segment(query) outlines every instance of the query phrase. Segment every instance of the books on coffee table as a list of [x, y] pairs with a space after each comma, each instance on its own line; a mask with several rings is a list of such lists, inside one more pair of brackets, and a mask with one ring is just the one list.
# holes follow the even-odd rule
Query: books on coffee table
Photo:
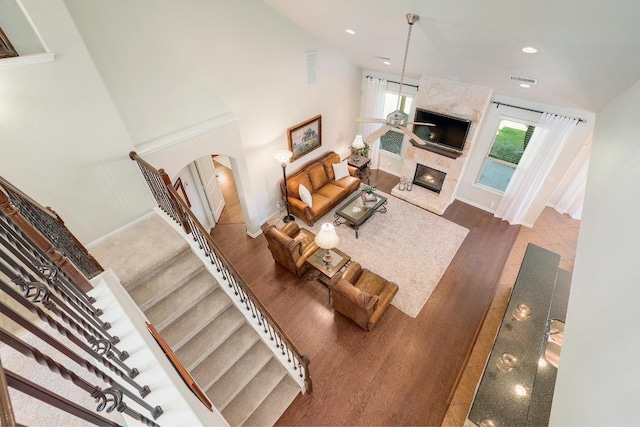
[[372, 193], [369, 193], [363, 192], [361, 195], [363, 202], [376, 202], [377, 200], [376, 196]]

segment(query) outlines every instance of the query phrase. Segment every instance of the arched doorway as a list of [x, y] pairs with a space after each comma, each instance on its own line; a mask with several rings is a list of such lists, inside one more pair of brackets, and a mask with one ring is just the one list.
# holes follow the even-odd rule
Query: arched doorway
[[217, 224], [235, 224], [244, 223], [244, 218], [238, 192], [233, 174], [232, 165], [228, 156], [224, 155], [212, 155], [213, 159], [218, 183], [224, 199], [224, 208], [218, 218]]

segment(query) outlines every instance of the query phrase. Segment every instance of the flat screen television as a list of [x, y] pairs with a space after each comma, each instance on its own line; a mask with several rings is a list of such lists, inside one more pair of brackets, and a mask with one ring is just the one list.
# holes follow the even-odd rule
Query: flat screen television
[[[471, 121], [425, 110], [416, 108], [414, 122], [423, 122], [432, 123], [436, 126], [414, 125], [413, 132], [418, 136], [424, 140], [442, 147], [446, 149], [461, 153], [464, 148]], [[418, 147], [424, 147], [424, 146], [413, 143]]]

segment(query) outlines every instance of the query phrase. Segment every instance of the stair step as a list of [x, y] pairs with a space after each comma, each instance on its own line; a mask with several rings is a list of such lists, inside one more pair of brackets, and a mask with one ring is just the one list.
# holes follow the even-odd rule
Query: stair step
[[273, 353], [260, 341], [256, 341], [252, 347], [241, 356], [231, 368], [227, 371], [207, 390], [207, 394], [218, 410], [223, 410], [233, 399], [261, 370], [273, 357]]
[[218, 286], [214, 291], [192, 307], [175, 321], [165, 328], [162, 335], [171, 348], [175, 352], [191, 339], [228, 308], [232, 304], [231, 300]]
[[172, 322], [174, 321], [188, 310], [195, 304], [218, 288], [216, 279], [207, 271], [203, 271], [146, 311], [145, 313], [150, 320], [156, 327], [161, 332]]
[[272, 358], [267, 364], [242, 390], [221, 412], [225, 419], [231, 426], [242, 425], [261, 404], [287, 374], [285, 370], [277, 359]]
[[118, 276], [126, 289], [132, 289], [139, 283], [152, 276], [159, 267], [171, 260], [176, 254], [189, 249], [189, 243], [177, 233], [158, 215], [153, 215], [91, 248], [90, 252], [100, 263], [105, 268], [111, 268]]
[[[233, 306], [231, 306], [214, 319], [202, 329], [200, 333], [189, 341], [175, 352], [187, 370], [192, 371], [238, 329], [246, 325], [244, 316]], [[200, 385], [204, 387], [204, 385], [198, 381]]]
[[209, 396], [231, 425], [273, 425], [300, 392], [299, 387], [287, 372], [246, 319], [241, 308], [237, 308], [192, 250], [188, 242], [158, 215], [153, 215], [92, 248], [91, 253], [104, 267], [113, 269], [132, 298], [163, 336], [178, 358], [200, 386]]
[[204, 390], [208, 389], [226, 372], [250, 349], [254, 346], [260, 338], [250, 325], [244, 323], [206, 356], [192, 372], [192, 376]]
[[275, 388], [243, 424], [245, 426], [273, 426], [293, 401], [301, 392], [301, 388], [289, 375], [285, 375]]
[[140, 283], [133, 289], [129, 290], [130, 295], [142, 310], [145, 311], [176, 289], [201, 272], [205, 270], [201, 260], [194, 254], [190, 250], [186, 250], [178, 256], [176, 256], [174, 261], [169, 265], [163, 265], [161, 269], [157, 270], [157, 274]]

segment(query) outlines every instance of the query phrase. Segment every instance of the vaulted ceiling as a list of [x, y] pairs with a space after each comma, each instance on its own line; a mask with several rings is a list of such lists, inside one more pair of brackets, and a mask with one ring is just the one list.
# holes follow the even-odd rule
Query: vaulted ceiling
[[[421, 19], [413, 26], [405, 76], [417, 78], [423, 75], [459, 80], [468, 83], [492, 87], [495, 93], [548, 104], [581, 109], [596, 112], [640, 78], [640, 0], [615, 0], [606, 2], [598, 0], [382, 0], [262, 0], [268, 5], [322, 41], [338, 50], [364, 69], [397, 75], [401, 73], [408, 27], [405, 15], [410, 12], [419, 15]], [[537, 79], [537, 84], [525, 90], [509, 77], [516, 76]], [[534, 46], [539, 53], [527, 54], [520, 50], [526, 46]], [[376, 56], [390, 58], [391, 65], [386, 65]], [[352, 29], [356, 34], [349, 35], [345, 29]]]

